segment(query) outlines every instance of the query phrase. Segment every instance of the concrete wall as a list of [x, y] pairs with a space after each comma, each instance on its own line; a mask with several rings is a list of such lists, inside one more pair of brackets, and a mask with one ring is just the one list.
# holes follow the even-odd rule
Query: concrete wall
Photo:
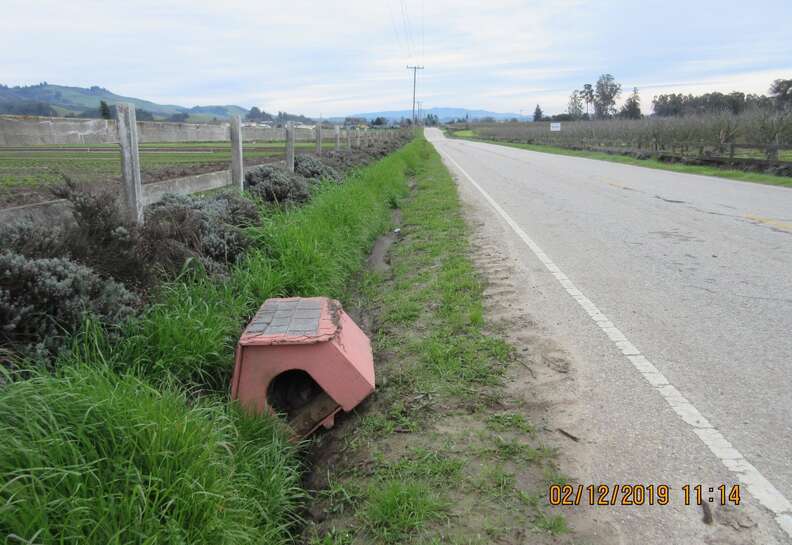
[[221, 188], [226, 186], [230, 186], [232, 181], [230, 170], [215, 172], [186, 177], [167, 180], [149, 184], [142, 185], [143, 191], [142, 198], [144, 206], [160, 201], [165, 194], [170, 193], [181, 195], [203, 192]]
[[[37, 117], [33, 116], [0, 116], [0, 146], [10, 146], [68, 144], [74, 145], [83, 144], [117, 143], [118, 139], [115, 120]], [[229, 141], [229, 123], [204, 124], [156, 122], [137, 122], [140, 143], [164, 142]], [[285, 128], [242, 127], [243, 141], [285, 141]], [[312, 129], [296, 128], [294, 138], [298, 141], [312, 141], [315, 137]], [[333, 129], [322, 129], [322, 139], [332, 139], [334, 134]]]

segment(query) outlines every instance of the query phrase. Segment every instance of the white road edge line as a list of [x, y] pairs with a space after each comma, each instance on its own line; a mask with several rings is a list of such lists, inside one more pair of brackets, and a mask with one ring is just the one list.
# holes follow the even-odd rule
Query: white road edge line
[[792, 539], [792, 503], [771, 483], [714, 427], [707, 420], [625, 336], [572, 282], [547, 255], [478, 183], [446, 152], [437, 150], [458, 169], [525, 243], [568, 293], [588, 314], [645, 379], [666, 401], [682, 420], [692, 427], [694, 432], [727, 469], [733, 472], [753, 497], [774, 514], [776, 522], [787, 535]]

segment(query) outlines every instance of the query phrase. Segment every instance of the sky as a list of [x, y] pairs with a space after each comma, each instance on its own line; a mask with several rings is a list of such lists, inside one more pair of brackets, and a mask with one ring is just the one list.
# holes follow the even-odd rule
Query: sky
[[426, 67], [418, 72], [417, 97], [425, 107], [455, 107], [530, 114], [538, 103], [546, 114], [565, 112], [570, 92], [611, 72], [627, 91], [638, 86], [645, 114], [650, 110], [652, 95], [671, 92], [700, 93], [711, 91], [766, 93], [774, 78], [792, 78], [792, 2], [788, 0], [522, 0], [280, 0], [100, 1], [4, 0], [0, 25], [0, 83], [14, 86], [46, 82], [78, 86], [100, 85], [118, 94], [183, 106], [229, 104], [326, 117], [373, 111], [410, 109], [412, 102], [412, 73], [405, 66], [418, 64]]

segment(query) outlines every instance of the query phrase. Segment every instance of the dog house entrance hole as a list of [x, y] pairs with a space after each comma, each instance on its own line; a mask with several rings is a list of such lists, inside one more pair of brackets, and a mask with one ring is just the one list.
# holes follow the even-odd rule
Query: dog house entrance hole
[[306, 407], [324, 391], [308, 373], [302, 370], [290, 370], [280, 374], [273, 379], [268, 387], [267, 398], [270, 407], [277, 412], [286, 414], [288, 420], [292, 420]]

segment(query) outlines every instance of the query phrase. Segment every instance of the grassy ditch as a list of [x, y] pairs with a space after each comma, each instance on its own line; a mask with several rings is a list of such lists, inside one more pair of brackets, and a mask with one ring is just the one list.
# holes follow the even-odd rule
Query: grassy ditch
[[[158, 286], [145, 296], [152, 302], [134, 319], [114, 328], [90, 318], [48, 367], [21, 381], [0, 375], [0, 493], [0, 535], [9, 542], [82, 544], [161, 543], [290, 543], [304, 495], [299, 482], [300, 466], [297, 455], [275, 418], [246, 418], [226, 399], [235, 342], [246, 322], [265, 298], [275, 296], [342, 295], [353, 274], [360, 269], [373, 240], [388, 226], [391, 205], [407, 193], [405, 178], [417, 169], [423, 144], [415, 142], [347, 177], [343, 183], [328, 182], [315, 187], [310, 202], [302, 206], [261, 206], [263, 222], [245, 229], [254, 244], [220, 276], [210, 276], [198, 267]], [[46, 264], [61, 268], [61, 261]]]
[[58, 365], [89, 361], [127, 371], [154, 381], [175, 379], [181, 384], [223, 392], [229, 383], [235, 343], [243, 327], [267, 297], [324, 295], [339, 297], [353, 272], [359, 269], [373, 241], [388, 225], [390, 203], [406, 191], [405, 175], [417, 165], [417, 148], [409, 145], [401, 151], [355, 173], [341, 185], [326, 184], [315, 193], [310, 203], [300, 208], [283, 208], [270, 211], [262, 225], [247, 229], [256, 243], [222, 281], [200, 274], [163, 285], [158, 303], [148, 308], [141, 317], [126, 325], [119, 342], [99, 328], [88, 328], [76, 340], [73, 348]]
[[487, 143], [545, 153], [594, 159], [629, 165], [683, 173], [717, 177], [740, 181], [787, 187], [792, 187], [792, 178], [761, 173], [699, 165], [689, 165], [678, 163], [668, 163], [653, 159], [639, 159], [632, 157], [601, 152], [569, 149], [555, 146], [535, 144], [515, 143], [477, 137], [472, 130], [454, 131], [446, 133], [451, 137], [467, 139]]
[[429, 142], [419, 141], [421, 159], [412, 196], [401, 200], [401, 235], [390, 251], [390, 269], [385, 273], [363, 272], [346, 299], [348, 310], [372, 330], [379, 387], [373, 398], [334, 432], [319, 438], [318, 456], [308, 486], [316, 491], [317, 503], [311, 509], [312, 518], [305, 531], [305, 540], [312, 545], [342, 545], [356, 543], [524, 543], [528, 532], [532, 543], [555, 542], [567, 529], [565, 519], [547, 510], [544, 497], [548, 481], [559, 479], [554, 449], [544, 446], [542, 435], [532, 424], [528, 410], [508, 393], [505, 385], [517, 356], [514, 349], [491, 331], [484, 317], [482, 282], [471, 261], [467, 227], [463, 219], [454, 182]]

